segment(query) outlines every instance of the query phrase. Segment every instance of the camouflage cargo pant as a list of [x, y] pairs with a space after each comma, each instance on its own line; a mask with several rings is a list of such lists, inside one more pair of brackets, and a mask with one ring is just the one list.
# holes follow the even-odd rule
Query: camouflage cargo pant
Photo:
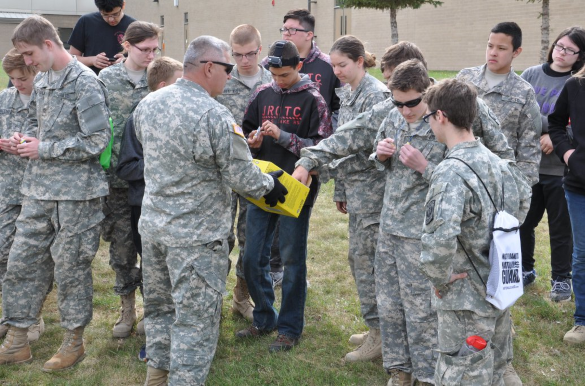
[[[249, 201], [242, 196], [232, 191], [231, 211], [232, 217], [231, 231], [228, 237], [229, 249], [229, 253], [231, 253], [235, 245], [236, 237], [238, 242], [239, 252], [236, 267], [236, 276], [244, 280], [243, 263], [242, 261], [244, 252], [246, 236], [246, 214]], [[236, 232], [234, 232], [234, 225], [236, 225]], [[237, 224], [234, 223], [237, 217]]]
[[16, 223], [16, 232], [13, 245], [10, 251], [2, 296], [3, 304], [3, 322], [21, 328], [27, 328], [37, 321], [37, 316], [41, 308], [49, 286], [53, 279], [53, 274], [58, 287], [58, 306], [61, 318], [61, 327], [68, 329], [74, 329], [81, 326], [86, 326], [92, 319], [92, 304], [93, 290], [91, 264], [99, 247], [99, 223], [103, 217], [99, 198], [85, 201], [59, 201], [35, 200], [24, 198], [21, 213]]
[[393, 235], [386, 232], [380, 226], [375, 261], [375, 285], [382, 337], [383, 366], [386, 370], [397, 369], [411, 373], [421, 382], [433, 382], [437, 354], [433, 351], [437, 345], [437, 314], [431, 307], [431, 284], [419, 269], [421, 248], [420, 240]]
[[21, 211], [21, 205], [4, 205], [0, 207], [0, 292], [2, 282], [7, 269], [7, 265], [10, 249], [13, 243], [14, 237], [16, 230], [16, 221]]
[[149, 361], [148, 365], [155, 368], [170, 370], [169, 385], [204, 385], [216, 348], [219, 335], [219, 325], [221, 314], [222, 296], [225, 291], [225, 281], [228, 264], [228, 245], [227, 240], [213, 242], [203, 245], [184, 247], [172, 247], [144, 240], [143, 245], [144, 303], [146, 339], [146, 350]]
[[100, 232], [101, 236], [105, 241], [110, 242], [109, 252], [110, 256], [109, 264], [115, 273], [115, 279], [114, 292], [118, 295], [127, 295], [142, 286], [142, 273], [140, 268], [137, 264], [138, 261], [136, 248], [133, 241], [131, 226], [131, 208], [128, 202], [128, 189], [109, 188], [109, 196], [103, 198], [102, 202], [103, 212], [105, 217], [100, 226]]
[[371, 329], [379, 329], [379, 324], [378, 310], [376, 299], [374, 270], [375, 252], [379, 229], [380, 213], [370, 214], [353, 214], [349, 213], [349, 249], [348, 258], [351, 271], [355, 281], [360, 302], [362, 316], [366, 325]]
[[[513, 349], [511, 333], [511, 320], [509, 310], [503, 311], [495, 310], [495, 317], [483, 317], [471, 311], [437, 310], [438, 318], [438, 346], [441, 353], [436, 367], [435, 378], [435, 385], [504, 385], [503, 376], [507, 363], [512, 361]], [[484, 350], [467, 356], [459, 357], [454, 355], [461, 347], [467, 337], [473, 335], [481, 335], [489, 344]]]

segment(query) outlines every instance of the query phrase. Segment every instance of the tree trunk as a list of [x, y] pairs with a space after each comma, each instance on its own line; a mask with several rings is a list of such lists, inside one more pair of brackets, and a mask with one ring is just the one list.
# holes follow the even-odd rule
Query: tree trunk
[[542, 20], [541, 27], [541, 41], [540, 62], [542, 63], [546, 62], [549, 45], [550, 20], [549, 0], [542, 0], [542, 11], [541, 16]]
[[391, 8], [390, 11], [390, 20], [391, 34], [391, 38], [392, 44], [394, 44], [398, 43], [398, 30], [396, 17], [397, 15], [397, 11], [395, 8]]

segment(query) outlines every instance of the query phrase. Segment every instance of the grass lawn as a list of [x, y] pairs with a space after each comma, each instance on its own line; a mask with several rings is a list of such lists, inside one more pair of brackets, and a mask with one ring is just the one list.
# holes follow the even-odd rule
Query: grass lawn
[[[347, 217], [337, 212], [332, 201], [332, 183], [324, 185], [313, 212], [309, 237], [308, 278], [310, 282], [306, 312], [306, 326], [301, 344], [292, 352], [269, 355], [267, 348], [274, 336], [263, 337], [257, 341], [235, 341], [234, 331], [246, 327], [248, 323], [230, 312], [235, 275], [233, 269], [228, 278], [228, 291], [223, 306], [220, 340], [207, 384], [215, 386], [238, 385], [385, 385], [388, 379], [381, 366], [381, 360], [369, 363], [343, 365], [342, 358], [352, 348], [347, 342], [349, 335], [365, 330], [360, 314], [356, 290], [347, 262]], [[112, 339], [111, 328], [117, 317], [119, 298], [113, 294], [114, 275], [108, 264], [107, 244], [103, 242], [93, 264], [94, 288], [94, 317], [85, 334], [87, 358], [73, 370], [55, 374], [46, 374], [41, 371], [42, 364], [51, 357], [60, 345], [63, 332], [59, 325], [55, 290], [48, 296], [43, 312], [47, 332], [32, 347], [34, 361], [31, 365], [0, 366], [0, 385], [142, 385], [145, 379], [146, 365], [137, 360], [137, 353], [145, 338], [134, 336], [128, 339]], [[537, 230], [536, 266], [539, 275], [535, 283], [511, 310], [516, 330], [514, 365], [526, 385], [582, 385], [585, 371], [585, 347], [566, 346], [562, 341], [564, 333], [573, 326], [574, 302], [559, 304], [551, 302], [548, 297], [550, 270], [550, 250], [548, 242], [548, 227], [545, 218]], [[7, 78], [0, 70], [0, 89], [5, 87]], [[236, 262], [237, 246], [230, 257]], [[446, 76], [455, 76], [454, 72], [440, 72]], [[440, 74], [432, 72], [433, 77], [439, 78]]]

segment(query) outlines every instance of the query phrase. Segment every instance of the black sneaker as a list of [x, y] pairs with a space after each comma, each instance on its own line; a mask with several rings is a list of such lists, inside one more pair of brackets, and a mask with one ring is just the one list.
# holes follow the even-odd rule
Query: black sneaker
[[289, 351], [295, 346], [299, 344], [299, 338], [291, 338], [283, 334], [279, 334], [273, 343], [269, 344], [269, 352], [274, 353], [282, 351]]
[[572, 292], [571, 283], [571, 279], [569, 278], [560, 279], [556, 280], [551, 280], [551, 300], [557, 302], [561, 302], [570, 301]]
[[522, 275], [523, 277], [523, 286], [526, 287], [533, 283], [534, 283], [535, 280], [537, 275], [535, 270], [533, 268], [533, 270], [525, 272], [523, 271]]

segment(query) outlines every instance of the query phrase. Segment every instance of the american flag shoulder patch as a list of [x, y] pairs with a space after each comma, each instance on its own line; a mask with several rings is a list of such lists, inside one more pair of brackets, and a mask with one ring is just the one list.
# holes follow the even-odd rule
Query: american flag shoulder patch
[[232, 123], [233, 131], [236, 134], [240, 136], [245, 138], [242, 128], [237, 124], [236, 123]]

